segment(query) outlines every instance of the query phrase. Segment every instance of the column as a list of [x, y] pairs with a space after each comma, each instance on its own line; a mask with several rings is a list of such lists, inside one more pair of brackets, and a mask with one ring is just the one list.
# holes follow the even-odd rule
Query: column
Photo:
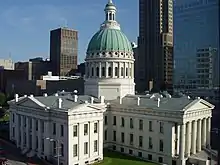
[[26, 148], [29, 149], [30, 147], [30, 141], [29, 136], [30, 138], [30, 132], [29, 127], [30, 129], [29, 123], [29, 119], [31, 118], [27, 117], [26, 118]]
[[196, 144], [197, 130], [197, 121], [193, 121], [192, 126], [192, 139], [191, 148], [191, 152], [192, 154], [196, 154]]
[[15, 118], [15, 135], [16, 145], [18, 148], [20, 144], [19, 137], [20, 127], [19, 118], [19, 114], [16, 113]]
[[180, 142], [180, 125], [178, 125], [177, 128], [177, 139], [176, 137], [177, 141], [177, 147], [178, 145], [177, 149], [177, 153], [179, 156], [180, 152], [179, 148]]
[[99, 63], [99, 78], [103, 77], [102, 76], [102, 66], [100, 61]]
[[206, 119], [207, 124], [206, 131], [206, 143], [207, 147], [211, 148], [210, 147], [210, 142], [211, 128], [211, 117], [210, 117]]
[[124, 78], [126, 78], [126, 73], [127, 67], [125, 62], [123, 63], [124, 71]]
[[112, 65], [112, 77], [115, 78], [115, 66], [113, 61], [111, 67]]
[[187, 124], [187, 129], [186, 133], [187, 131], [186, 135], [187, 139], [186, 146], [186, 153], [189, 157], [190, 156], [191, 146], [191, 135], [192, 129], [191, 131], [192, 125], [191, 121], [190, 123], [189, 121]]
[[36, 122], [34, 118], [32, 118], [32, 150], [35, 151], [36, 149]]
[[24, 126], [24, 116], [21, 116], [21, 127], [20, 131], [21, 135], [21, 149], [23, 149], [24, 145], [24, 128], [23, 130]]
[[51, 144], [50, 140], [46, 139], [49, 138], [50, 138], [50, 134], [51, 130], [50, 129], [50, 125], [49, 121], [46, 121], [44, 125], [44, 130], [45, 134], [44, 141], [44, 155], [45, 155], [47, 159], [49, 159], [51, 148]]
[[38, 154], [41, 155], [42, 151], [42, 126], [41, 128], [42, 121], [40, 120], [38, 120], [38, 133], [37, 131], [38, 135]]
[[105, 70], [106, 74], [105, 77], [108, 77], [109, 76], [108, 69], [108, 62], [105, 62], [105, 68], [106, 72]]
[[180, 146], [179, 144], [180, 157], [181, 165], [183, 165], [185, 161], [184, 159], [185, 155], [185, 130], [186, 132], [185, 127], [186, 127], [185, 124], [182, 124], [180, 127]]
[[197, 123], [197, 142], [196, 140], [197, 146], [196, 148], [198, 153], [199, 152], [201, 151], [201, 120], [198, 120]]
[[202, 120], [202, 146], [205, 147], [206, 147], [206, 118]]

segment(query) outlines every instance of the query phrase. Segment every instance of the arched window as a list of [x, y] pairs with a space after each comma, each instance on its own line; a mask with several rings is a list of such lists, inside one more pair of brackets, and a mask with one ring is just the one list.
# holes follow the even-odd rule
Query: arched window
[[96, 76], [99, 77], [99, 67], [96, 67]]
[[105, 67], [102, 67], [102, 75], [104, 78], [105, 74]]
[[112, 68], [110, 66], [108, 69], [108, 76], [112, 76]]
[[112, 20], [115, 20], [115, 14], [112, 14]]
[[94, 68], [92, 66], [91, 72], [91, 76], [94, 76]]
[[124, 69], [125, 68], [121, 67], [121, 76], [124, 76]]
[[118, 76], [118, 67], [115, 67], [115, 76]]
[[112, 13], [109, 13], [109, 20], [112, 20]]
[[108, 13], [106, 13], [106, 20], [108, 20]]
[[126, 76], [128, 76], [128, 68], [126, 68]]

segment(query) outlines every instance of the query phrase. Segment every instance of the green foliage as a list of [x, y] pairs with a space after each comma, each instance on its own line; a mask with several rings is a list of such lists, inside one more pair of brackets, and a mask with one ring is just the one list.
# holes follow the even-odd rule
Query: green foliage
[[6, 97], [4, 93], [0, 93], [0, 106], [3, 106], [6, 102]]

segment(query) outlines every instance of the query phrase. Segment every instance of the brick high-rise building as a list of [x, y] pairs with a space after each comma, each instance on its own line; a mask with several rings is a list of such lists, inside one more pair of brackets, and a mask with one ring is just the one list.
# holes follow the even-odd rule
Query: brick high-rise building
[[73, 69], [77, 69], [77, 65], [78, 47], [78, 32], [74, 30], [65, 28], [57, 28], [59, 29], [52, 30], [50, 33], [50, 58], [52, 65], [52, 69], [53, 75], [65, 76], [69, 74], [69, 72]]
[[138, 57], [136, 61], [138, 67], [136, 83], [136, 90], [139, 92], [143, 92], [149, 89], [149, 82], [153, 81], [153, 89], [158, 91], [161, 90], [167, 90], [172, 92], [173, 86], [173, 0], [139, 0], [139, 26], [138, 49]]

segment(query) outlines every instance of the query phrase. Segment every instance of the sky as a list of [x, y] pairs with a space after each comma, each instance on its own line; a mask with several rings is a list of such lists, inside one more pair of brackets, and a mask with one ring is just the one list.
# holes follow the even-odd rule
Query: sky
[[[105, 20], [104, 7], [108, 0], [1, 0], [0, 5], [0, 58], [8, 59], [10, 57], [14, 61], [26, 61], [31, 58], [38, 57], [49, 58], [49, 38], [50, 30], [65, 26], [77, 30], [79, 33], [78, 62], [83, 62], [88, 43], [91, 38], [99, 29], [100, 25]], [[138, 31], [138, 0], [113, 0], [118, 9], [117, 16], [117, 21], [121, 24], [121, 29], [127, 36], [131, 42], [137, 41]]]

